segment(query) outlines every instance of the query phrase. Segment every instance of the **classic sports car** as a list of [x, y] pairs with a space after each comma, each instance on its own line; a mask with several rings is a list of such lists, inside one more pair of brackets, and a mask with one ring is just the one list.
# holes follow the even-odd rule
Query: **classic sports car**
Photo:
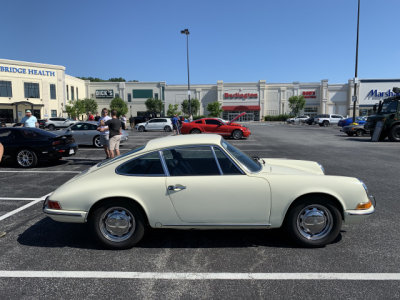
[[99, 241], [108, 248], [121, 249], [132, 247], [141, 240], [147, 228], [213, 229], [254, 228], [261, 229], [285, 227], [296, 242], [307, 247], [320, 247], [334, 241], [340, 233], [342, 221], [350, 223], [359, 221], [374, 211], [373, 199], [364, 183], [355, 177], [325, 176], [322, 166], [315, 162], [283, 159], [251, 158], [224, 140], [220, 135], [205, 135], [171, 136], [151, 140], [144, 146], [110, 160], [102, 162], [81, 173], [60, 187], [45, 200], [43, 208], [45, 214], [54, 220], [64, 222], [89, 223]]
[[184, 134], [214, 133], [227, 137], [231, 137], [234, 139], [240, 139], [243, 137], [247, 138], [252, 133], [248, 128], [237, 123], [232, 123], [240, 117], [246, 113], [242, 113], [232, 120], [226, 123], [222, 119], [218, 118], [205, 118], [193, 121], [189, 123], [182, 123], [181, 133]]

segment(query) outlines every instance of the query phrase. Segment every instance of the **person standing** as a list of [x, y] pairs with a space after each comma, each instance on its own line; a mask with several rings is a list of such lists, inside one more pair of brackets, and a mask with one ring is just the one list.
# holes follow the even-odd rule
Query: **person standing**
[[135, 122], [135, 118], [131, 115], [129, 119], [130, 124], [130, 128], [133, 129], [135, 125], [134, 122]]
[[21, 122], [23, 127], [34, 128], [38, 128], [39, 126], [37, 119], [35, 116], [33, 116], [30, 110], [26, 110], [26, 113], [25, 117], [22, 118]]
[[95, 119], [92, 113], [90, 112], [89, 111], [88, 120], [89, 121], [94, 121]]
[[100, 118], [99, 114], [100, 113], [96, 112], [96, 116], [94, 117], [94, 121], [98, 122]]
[[104, 123], [111, 119], [108, 115], [108, 110], [105, 108], [103, 108], [102, 111], [102, 117], [100, 117], [98, 122], [98, 126], [97, 130], [99, 131], [100, 137], [100, 142], [103, 146], [106, 155], [106, 159], [110, 158], [109, 143], [109, 131], [107, 126], [103, 125], [102, 124], [103, 121]]
[[188, 122], [192, 122], [193, 121], [193, 117], [192, 114], [190, 114], [188, 120]]
[[120, 125], [122, 125], [122, 129], [125, 130], [126, 130], [126, 124], [127, 120], [125, 115], [122, 115], [121, 120], [122, 124]]
[[[120, 155], [119, 147], [122, 133], [122, 121], [118, 119], [116, 110], [112, 110], [111, 113], [112, 118], [104, 123], [104, 125], [108, 127], [109, 133], [109, 146], [110, 158], [113, 158]], [[115, 150], [115, 155], [114, 153]]]
[[171, 121], [173, 126], [174, 133], [178, 135], [179, 135], [180, 131], [179, 133], [179, 127], [178, 116], [175, 114]]

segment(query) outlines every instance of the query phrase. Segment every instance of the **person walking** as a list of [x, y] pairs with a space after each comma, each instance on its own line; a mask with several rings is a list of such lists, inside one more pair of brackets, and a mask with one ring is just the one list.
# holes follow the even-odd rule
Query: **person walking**
[[38, 128], [39, 126], [39, 124], [36, 117], [32, 115], [31, 111], [30, 110], [26, 110], [26, 114], [25, 117], [22, 118], [21, 122], [23, 127], [34, 128]]
[[103, 108], [102, 111], [102, 117], [100, 117], [98, 122], [98, 126], [97, 130], [99, 131], [100, 138], [100, 142], [103, 146], [106, 155], [106, 159], [110, 158], [109, 143], [109, 132], [108, 127], [103, 124], [102, 126], [102, 122], [104, 122], [104, 123], [111, 119], [108, 115], [108, 110], [105, 108]]
[[178, 134], [180, 134], [179, 129], [179, 125], [178, 118], [177, 114], [175, 114], [171, 121], [172, 122], [174, 134], [180, 135]]
[[[109, 120], [105, 122], [102, 121], [102, 126], [103, 124], [108, 128], [109, 132], [109, 148], [110, 158], [113, 158], [120, 155], [119, 147], [122, 133], [122, 121], [118, 119], [116, 110], [112, 110], [111, 113], [112, 118]], [[115, 150], [115, 155], [114, 153]]]
[[133, 129], [135, 125], [134, 122], [135, 122], [135, 118], [131, 115], [129, 119], [130, 124], [130, 128]]

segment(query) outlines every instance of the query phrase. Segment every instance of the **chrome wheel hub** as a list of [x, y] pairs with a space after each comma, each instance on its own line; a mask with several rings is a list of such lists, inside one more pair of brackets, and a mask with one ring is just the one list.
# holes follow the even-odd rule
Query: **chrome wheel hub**
[[308, 239], [313, 240], [318, 240], [323, 238], [327, 236], [331, 231], [333, 227], [333, 218], [331, 213], [325, 206], [321, 205], [309, 205], [301, 210], [297, 218], [297, 227], [301, 235]]
[[124, 241], [131, 237], [135, 230], [136, 225], [134, 216], [126, 209], [121, 207], [112, 207], [105, 211], [102, 215], [100, 221], [100, 229], [104, 237], [114, 242], [119, 242]]
[[33, 154], [29, 151], [24, 150], [24, 151], [19, 152], [17, 158], [19, 164], [23, 166], [28, 166], [32, 164], [33, 162]]

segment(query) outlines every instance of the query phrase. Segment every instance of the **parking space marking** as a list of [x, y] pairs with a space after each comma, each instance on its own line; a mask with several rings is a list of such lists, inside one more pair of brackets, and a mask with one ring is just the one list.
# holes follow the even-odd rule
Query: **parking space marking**
[[77, 174], [82, 172], [80, 171], [38, 171], [34, 170], [24, 171], [14, 170], [1, 170], [0, 173], [72, 173]]
[[91, 271], [10, 271], [2, 270], [0, 273], [0, 278], [69, 278], [124, 279], [137, 279], [170, 280], [324, 280], [369, 281], [400, 281], [400, 273], [177, 273], [167, 272], [163, 273], [157, 272], [113, 272]]
[[[21, 211], [26, 209], [27, 208], [36, 204], [46, 199], [46, 197], [50, 195], [51, 193], [45, 195], [40, 198], [32, 198], [36, 200], [34, 200], [23, 206], [10, 212], [5, 214], [1, 216], [0, 217], [0, 221], [1, 221]], [[21, 199], [22, 198], [18, 199], [21, 200]], [[3, 199], [5, 198], [0, 198]], [[24, 199], [23, 197], [22, 200]], [[17, 199], [16, 197], [15, 199]]]

